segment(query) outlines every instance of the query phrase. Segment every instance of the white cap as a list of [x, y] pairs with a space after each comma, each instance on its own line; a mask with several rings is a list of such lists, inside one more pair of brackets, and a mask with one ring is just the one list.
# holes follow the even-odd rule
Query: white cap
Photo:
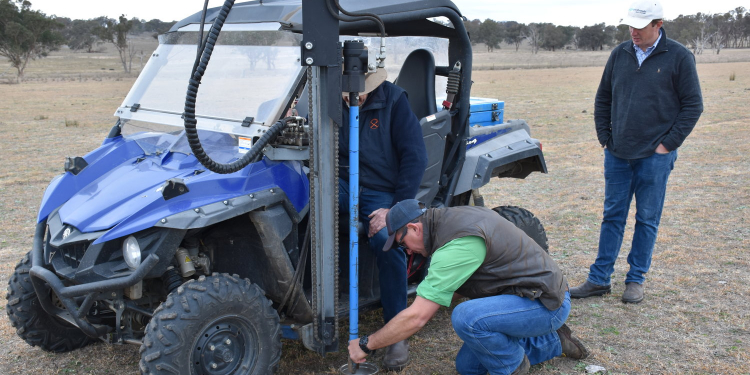
[[636, 29], [641, 29], [647, 26], [652, 20], [659, 19], [663, 19], [663, 11], [661, 3], [656, 0], [639, 0], [631, 4], [627, 16], [620, 21], [620, 24], [624, 24], [632, 27]]

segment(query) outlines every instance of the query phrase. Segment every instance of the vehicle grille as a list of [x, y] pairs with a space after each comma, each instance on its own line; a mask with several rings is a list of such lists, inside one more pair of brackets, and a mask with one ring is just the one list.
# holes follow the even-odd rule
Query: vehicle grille
[[79, 242], [81, 243], [62, 245], [58, 250], [62, 256], [65, 263], [69, 266], [75, 269], [80, 265], [81, 260], [90, 244], [90, 242]]

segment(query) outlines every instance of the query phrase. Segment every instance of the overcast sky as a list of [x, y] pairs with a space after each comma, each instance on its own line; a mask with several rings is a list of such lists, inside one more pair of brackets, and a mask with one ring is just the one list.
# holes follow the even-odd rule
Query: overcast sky
[[[585, 26], [599, 23], [616, 24], [625, 15], [632, 0], [471, 0], [452, 0], [469, 20], [490, 18], [497, 21], [515, 21], [523, 23], [546, 22], [564, 26]], [[147, 20], [156, 18], [165, 21], [179, 20], [201, 10], [204, 0], [31, 0], [33, 9], [38, 9], [49, 15], [54, 15], [76, 19], [89, 19], [104, 15], [115, 18], [124, 13], [129, 18], [135, 17]], [[681, 14], [690, 15], [698, 13], [724, 13], [739, 6], [750, 8], [750, 0], [712, 0], [706, 3], [695, 0], [662, 0], [666, 19], [674, 19]], [[219, 6], [223, 4], [223, 0], [210, 0], [209, 7]]]

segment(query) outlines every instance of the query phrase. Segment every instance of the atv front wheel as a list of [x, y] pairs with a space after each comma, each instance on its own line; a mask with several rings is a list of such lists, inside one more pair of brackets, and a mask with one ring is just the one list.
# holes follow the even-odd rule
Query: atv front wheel
[[38, 346], [46, 351], [61, 353], [81, 348], [89, 344], [94, 340], [86, 335], [78, 328], [56, 317], [49, 315], [42, 307], [32, 283], [29, 273], [31, 266], [30, 254], [28, 252], [17, 265], [14, 272], [9, 281], [7, 292], [7, 313], [12, 326], [16, 328], [16, 332], [24, 341], [33, 346]]
[[153, 317], [147, 326], [141, 349], [140, 371], [144, 374], [203, 374], [207, 375], [252, 374], [271, 374], [278, 368], [281, 351], [281, 330], [278, 316], [262, 289], [248, 280], [226, 274], [216, 274], [187, 282], [167, 297], [166, 301], [157, 308]]
[[522, 230], [541, 247], [548, 253], [548, 242], [545, 230], [540, 220], [531, 212], [523, 208], [515, 206], [499, 206], [492, 209], [495, 211], [501, 216], [512, 223], [517, 227]]

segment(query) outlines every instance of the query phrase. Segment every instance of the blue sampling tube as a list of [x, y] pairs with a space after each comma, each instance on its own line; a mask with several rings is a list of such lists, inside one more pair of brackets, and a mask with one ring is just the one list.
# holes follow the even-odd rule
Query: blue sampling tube
[[349, 101], [350, 105], [349, 112], [349, 184], [349, 235], [350, 239], [349, 278], [349, 296], [350, 340], [358, 338], [358, 297], [359, 293], [358, 288], [358, 233], [359, 211], [359, 107], [358, 103], [359, 97], [358, 93], [349, 93]]

